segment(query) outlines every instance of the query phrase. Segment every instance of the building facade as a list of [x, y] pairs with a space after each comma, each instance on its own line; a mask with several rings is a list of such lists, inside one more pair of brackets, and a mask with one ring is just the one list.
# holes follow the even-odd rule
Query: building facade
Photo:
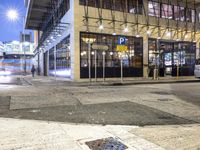
[[0, 58], [4, 57], [3, 56], [4, 49], [4, 45], [3, 42], [0, 41]]
[[3, 45], [4, 49], [3, 50], [3, 54], [1, 58], [0, 59], [0, 70], [4, 72], [0, 72], [0, 76], [2, 73], [4, 76], [6, 71], [7, 75], [13, 74], [21, 74], [25, 72], [28, 73], [30, 73], [31, 68], [34, 63], [33, 60], [34, 54], [33, 52], [35, 48], [34, 44], [30, 42], [26, 41], [26, 42], [15, 41], [12, 41], [8, 42], [4, 42]]
[[[181, 76], [193, 76], [195, 59], [199, 57], [200, 23], [200, 5], [198, 1], [193, 0], [181, 1], [177, 0], [173, 1], [165, 0], [56, 0], [31, 0], [26, 1], [27, 7], [26, 28], [35, 30], [34, 39], [37, 46], [35, 53], [36, 64], [43, 75], [54, 75], [61, 76], [75, 80], [98, 77], [102, 79], [103, 75], [108, 78], [119, 78], [121, 75], [121, 64], [123, 67], [123, 77], [146, 77], [153, 76], [153, 70], [158, 68], [159, 76], [177, 76], [177, 74]], [[117, 48], [120, 38], [125, 39], [126, 51]], [[92, 45], [107, 46], [108, 50], [93, 47]]]

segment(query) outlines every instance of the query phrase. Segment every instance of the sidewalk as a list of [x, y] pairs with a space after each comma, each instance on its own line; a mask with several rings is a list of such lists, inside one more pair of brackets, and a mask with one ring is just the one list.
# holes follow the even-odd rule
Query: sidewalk
[[[143, 127], [131, 126], [109, 125], [104, 126], [98, 125], [71, 124], [67, 123], [52, 122], [42, 121], [28, 120], [24, 120], [4, 118], [0, 118], [0, 139], [0, 149], [3, 150], [19, 149], [22, 150], [39, 150], [37, 149], [46, 150], [95, 150], [89, 148], [86, 142], [90, 142], [102, 139], [109, 138], [113, 138], [119, 141], [127, 147], [129, 147], [125, 150], [162, 150], [166, 149], [170, 150], [177, 149], [198, 149], [200, 145], [199, 141], [199, 132], [196, 132], [200, 129], [200, 125], [185, 125], [177, 126], [179, 125], [163, 126], [151, 126]], [[97, 142], [93, 145], [100, 146], [101, 144]]]
[[89, 125], [79, 124], [79, 125], [63, 123], [55, 122], [37, 121], [0, 118], [0, 133], [1, 131], [0, 138], [1, 138], [0, 145], [1, 150], [19, 149], [24, 150], [28, 149], [37, 150], [39, 149], [46, 150], [92, 150], [84, 143], [96, 140], [101, 139], [112, 137], [117, 139], [129, 148], [126, 150], [139, 150], [137, 149], [143, 150], [147, 149], [156, 150], [164, 150], [161, 147], [148, 141], [133, 134], [128, 132], [139, 127], [133, 126], [116, 126], [110, 125], [106, 126], [94, 125]]
[[123, 82], [122, 83], [120, 78], [106, 78], [104, 83], [103, 79], [98, 78], [96, 83], [95, 79], [92, 79], [90, 84], [89, 79], [82, 79], [79, 81], [73, 81], [69, 79], [65, 78], [60, 78], [40, 76], [35, 76], [37, 77], [33, 78], [30, 76], [24, 76], [23, 79], [31, 85], [34, 85], [34, 83], [51, 83], [64, 84], [66, 83], [70, 85], [81, 86], [86, 86], [90, 85], [97, 86], [106, 86], [125, 85], [129, 85], [148, 84], [160, 84], [179, 83], [183, 83], [196, 82], [200, 82], [200, 79], [196, 78], [193, 76], [175, 77], [161, 77], [157, 80], [153, 80], [152, 78], [144, 78], [140, 77], [130, 78], [123, 78]]

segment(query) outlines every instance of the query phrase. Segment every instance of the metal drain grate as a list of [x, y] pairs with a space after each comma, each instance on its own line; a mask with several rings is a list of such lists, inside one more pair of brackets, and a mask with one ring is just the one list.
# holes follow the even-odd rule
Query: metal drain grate
[[92, 150], [126, 150], [128, 147], [118, 140], [118, 139], [110, 137], [111, 138], [101, 139], [100, 139], [93, 141], [86, 142], [86, 145]]
[[158, 101], [173, 101], [173, 99], [164, 98], [162, 99], [158, 99]]

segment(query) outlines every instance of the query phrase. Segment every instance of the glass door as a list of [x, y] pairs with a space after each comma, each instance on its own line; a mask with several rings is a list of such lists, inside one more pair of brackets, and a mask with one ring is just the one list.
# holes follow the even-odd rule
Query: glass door
[[173, 59], [173, 55], [174, 43], [170, 42], [162, 42], [161, 40], [160, 45], [160, 68], [163, 72], [163, 76], [170, 76], [172, 75]]

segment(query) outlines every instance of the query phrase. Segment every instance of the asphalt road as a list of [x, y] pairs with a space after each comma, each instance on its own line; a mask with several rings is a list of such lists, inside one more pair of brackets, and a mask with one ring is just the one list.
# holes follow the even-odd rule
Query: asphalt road
[[[141, 126], [150, 125], [170, 125], [189, 124], [200, 123], [200, 83], [187, 83], [169, 84], [147, 85], [116, 86], [111, 87], [107, 86], [84, 86], [59, 85], [60, 84], [48, 86], [45, 81], [45, 86], [41, 84], [33, 85], [29, 84], [13, 84], [20, 80], [16, 79], [12, 79], [13, 85], [6, 85], [2, 84], [0, 87], [0, 117], [25, 119], [42, 120], [78, 123], [100, 124], [107, 125], [105, 124], [122, 125], [137, 125]], [[36, 80], [38, 84], [40, 80]]]

